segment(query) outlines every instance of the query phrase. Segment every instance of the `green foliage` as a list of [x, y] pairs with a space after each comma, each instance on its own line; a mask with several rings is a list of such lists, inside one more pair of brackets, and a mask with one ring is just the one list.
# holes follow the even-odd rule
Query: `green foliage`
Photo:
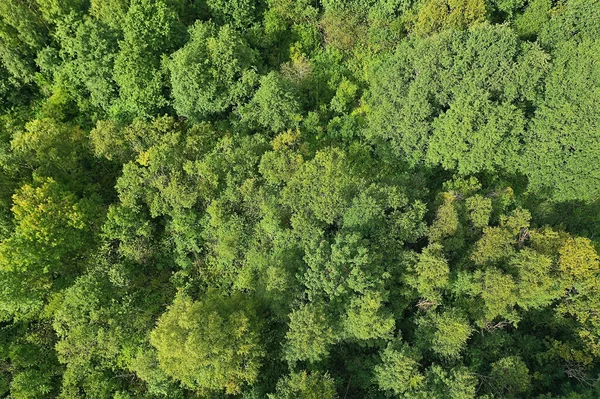
[[419, 295], [427, 300], [434, 302], [440, 302], [441, 298], [441, 291], [448, 287], [449, 279], [449, 268], [448, 263], [443, 254], [443, 248], [441, 244], [434, 243], [426, 247], [419, 256], [417, 261], [407, 278], [407, 282], [417, 291]]
[[436, 217], [429, 230], [429, 237], [431, 241], [435, 242], [452, 236], [458, 233], [460, 229], [460, 224], [459, 215], [454, 203], [455, 198], [449, 193], [441, 194], [443, 203], [437, 210]]
[[232, 107], [240, 105], [250, 95], [257, 78], [253, 66], [256, 61], [256, 54], [248, 45], [243, 38], [228, 25], [218, 28], [209, 22], [197, 22], [190, 30], [190, 39], [186, 45], [173, 54], [172, 61], [169, 65], [171, 73], [171, 82], [173, 89], [174, 107], [179, 114], [199, 120], [215, 114], [223, 113]]
[[395, 346], [390, 344], [380, 353], [381, 363], [376, 366], [374, 370], [375, 380], [381, 389], [392, 393], [396, 395], [402, 395], [408, 393], [413, 392], [422, 386], [424, 377], [420, 372], [418, 368], [418, 358], [415, 352], [404, 343], [399, 346]]
[[373, 109], [369, 136], [378, 140], [389, 140], [393, 150], [414, 165], [423, 161], [465, 174], [498, 169], [513, 169], [519, 164], [520, 144], [525, 138], [524, 126], [526, 122], [523, 110], [528, 101], [534, 101], [543, 74], [547, 68], [548, 57], [538, 46], [521, 43], [510, 28], [483, 25], [464, 32], [447, 32], [421, 40], [411, 40], [401, 43], [395, 53], [379, 66], [372, 76], [370, 105]]
[[440, 164], [443, 168], [455, 170], [462, 174], [467, 174], [487, 170], [492, 171], [510, 164], [515, 164], [517, 160], [517, 152], [520, 147], [519, 140], [524, 134], [525, 119], [520, 111], [512, 104], [496, 104], [489, 99], [488, 94], [474, 92], [464, 95], [457, 95], [447, 111], [436, 119], [432, 124], [433, 133], [430, 139], [426, 160], [433, 164]]
[[259, 322], [251, 304], [241, 296], [226, 298], [216, 294], [208, 293], [202, 302], [196, 302], [181, 294], [177, 295], [172, 305], [160, 318], [156, 328], [151, 335], [151, 342], [156, 347], [161, 368], [170, 376], [190, 388], [207, 391], [222, 390], [229, 394], [240, 393], [244, 384], [251, 384], [256, 381], [264, 353], [261, 346]]
[[550, 257], [540, 254], [526, 247], [510, 260], [510, 267], [514, 270], [518, 270], [519, 279], [517, 283], [518, 295], [518, 305], [525, 309], [532, 308], [540, 308], [549, 305], [552, 301], [561, 296], [560, 285], [556, 280], [552, 274], [553, 263]]
[[22, 82], [30, 82], [34, 79], [35, 69], [34, 59], [36, 53], [45, 44], [48, 33], [48, 28], [45, 24], [37, 3], [32, 0], [7, 0], [0, 3], [0, 60], [10, 75]]
[[514, 306], [518, 300], [516, 290], [516, 284], [513, 277], [495, 268], [489, 268], [484, 272], [475, 272], [475, 284], [474, 291], [479, 293], [482, 301], [483, 312], [482, 317], [477, 323], [481, 325], [485, 322], [489, 323], [498, 317], [506, 319], [510, 321], [515, 321], [516, 317], [513, 311]]
[[65, 1], [51, 0], [36, 0], [40, 10], [45, 19], [52, 22], [70, 13], [80, 13], [84, 11], [88, 4], [88, 2], [84, 0], [69, 0]]
[[99, 366], [108, 369], [117, 369], [122, 362], [121, 358], [125, 347], [140, 339], [136, 328], [143, 325], [143, 315], [134, 315], [132, 296], [122, 296], [122, 290], [118, 281], [110, 282], [106, 275], [97, 272], [82, 276], [65, 292], [60, 304], [54, 313], [53, 326], [59, 339], [56, 345], [57, 354], [60, 362], [66, 365], [68, 378], [63, 379], [63, 391], [82, 388], [90, 394], [98, 389], [93, 386], [99, 383], [106, 389], [110, 389], [106, 384], [96, 380], [99, 376], [94, 374], [93, 369]]
[[322, 359], [328, 355], [330, 346], [337, 341], [337, 336], [327, 315], [326, 310], [322, 305], [314, 304], [305, 304], [292, 311], [289, 317], [289, 328], [286, 334], [287, 343], [285, 353], [285, 358], [291, 363], [306, 360], [310, 362], [316, 362]]
[[261, 174], [268, 184], [278, 185], [282, 185], [291, 179], [303, 162], [303, 158], [302, 149], [295, 149], [301, 145], [300, 141], [299, 132], [288, 131], [277, 136], [272, 142], [273, 150], [265, 153], [261, 158], [261, 162], [259, 168]]
[[353, 299], [348, 309], [345, 324], [346, 333], [351, 337], [361, 340], [365, 340], [381, 338], [391, 338], [395, 324], [392, 314], [385, 311], [382, 303], [381, 294], [367, 292], [364, 296]]
[[367, 241], [363, 239], [357, 234], [337, 234], [334, 243], [330, 245], [322, 240], [316, 248], [314, 241], [308, 244], [310, 252], [304, 257], [309, 267], [303, 279], [310, 299], [318, 298], [323, 294], [332, 300], [339, 302], [354, 292], [366, 294], [370, 288], [381, 288], [381, 280], [383, 276], [367, 246]]
[[61, 44], [60, 56], [62, 63], [56, 67], [47, 62], [39, 61], [42, 70], [47, 69], [53, 72], [53, 76], [58, 85], [65, 87], [73, 97], [77, 99], [78, 105], [83, 108], [89, 107], [88, 103], [106, 113], [116, 100], [118, 91], [116, 83], [113, 75], [116, 55], [118, 51], [117, 34], [102, 23], [87, 17], [83, 21], [68, 19], [58, 24], [56, 35]]
[[54, 176], [67, 180], [70, 174], [78, 171], [81, 158], [85, 156], [86, 144], [84, 133], [80, 128], [69, 125], [50, 118], [32, 120], [26, 124], [24, 129], [13, 136], [11, 146], [15, 154], [27, 165], [43, 176]]
[[37, 180], [35, 186], [25, 185], [13, 197], [14, 204], [12, 209], [17, 223], [16, 234], [20, 239], [37, 243], [41, 247], [56, 248], [67, 253], [77, 248], [82, 247], [82, 243], [76, 238], [80, 235], [79, 231], [89, 229], [87, 222], [89, 209], [86, 209], [86, 204], [76, 200], [75, 196], [68, 192], [51, 178]]
[[441, 357], [450, 359], [458, 357], [464, 349], [469, 338], [472, 332], [472, 328], [467, 320], [461, 313], [451, 309], [440, 313], [432, 312], [428, 312], [425, 317], [418, 320], [419, 336], [426, 343], [423, 347], [428, 348]]
[[472, 399], [476, 397], [477, 385], [477, 378], [465, 368], [454, 368], [449, 371], [445, 371], [441, 366], [433, 365], [427, 374], [427, 384], [429, 395], [433, 395], [441, 399]]
[[277, 390], [275, 394], [268, 395], [269, 399], [334, 399], [338, 398], [333, 379], [329, 375], [318, 372], [307, 373], [306, 370], [298, 373], [293, 373], [277, 382]]
[[527, 6], [522, 14], [517, 16], [515, 20], [515, 23], [517, 31], [522, 37], [531, 38], [537, 36], [545, 25], [550, 19], [550, 13], [553, 3], [551, 0], [533, 0], [528, 2]]
[[475, 195], [475, 196], [467, 198], [466, 205], [469, 211], [469, 218], [473, 225], [478, 228], [483, 228], [488, 226], [491, 214], [493, 207], [491, 198], [485, 198], [480, 195]]
[[600, 395], [600, 277], [599, 128], [600, 0], [148, 0], [4, 0], [0, 2], [0, 396], [9, 398], [110, 399], [258, 398], [549, 399], [597, 399]]
[[183, 26], [178, 20], [177, 14], [164, 1], [132, 0], [131, 4], [123, 22], [123, 40], [118, 43], [120, 48], [115, 59], [114, 78], [119, 88], [119, 98], [112, 113], [129, 117], [148, 117], [164, 109], [169, 103], [164, 93], [165, 79], [161, 57], [179, 46], [183, 39]]
[[490, 383], [495, 394], [508, 398], [518, 397], [528, 391], [531, 385], [531, 379], [528, 369], [523, 360], [516, 356], [509, 356], [501, 359], [491, 365]]
[[230, 24], [237, 28], [245, 28], [254, 23], [257, 19], [259, 12], [262, 7], [261, 1], [257, 0], [207, 0], [206, 3], [211, 14], [218, 24]]
[[313, 160], [303, 164], [285, 188], [282, 194], [284, 202], [293, 210], [298, 213], [309, 212], [318, 220], [328, 223], [332, 223], [339, 218], [349, 205], [353, 195], [357, 192], [362, 182], [350, 171], [346, 155], [341, 149], [331, 148], [317, 153]]
[[[75, 196], [67, 191], [52, 179], [37, 179], [34, 186], [30, 185], [23, 186], [13, 197], [14, 204], [12, 210], [14, 214], [16, 225], [15, 232], [10, 239], [3, 242], [5, 256], [12, 258], [17, 255], [16, 248], [22, 247], [25, 257], [22, 263], [14, 260], [4, 267], [10, 270], [25, 270], [31, 267], [38, 267], [45, 273], [58, 271], [64, 267], [64, 257], [76, 257], [78, 251], [86, 248], [90, 230], [91, 204], [83, 201], [78, 201]], [[13, 245], [15, 251], [8, 249]]]
[[31, 318], [31, 312], [38, 311], [42, 298], [58, 288], [72, 277], [82, 267], [77, 263], [87, 251], [93, 241], [92, 228], [94, 221], [94, 208], [99, 205], [91, 201], [79, 200], [56, 181], [50, 178], [37, 178], [32, 185], [26, 184], [14, 194], [12, 210], [16, 225], [13, 234], [0, 244], [0, 268], [3, 281], [2, 300], [2, 318]]
[[587, 37], [580, 42], [573, 40], [564, 42], [554, 52], [553, 63], [547, 80], [544, 100], [540, 105], [532, 122], [532, 134], [527, 140], [528, 150], [525, 155], [528, 160], [524, 171], [529, 175], [531, 187], [538, 190], [549, 190], [551, 196], [557, 200], [578, 200], [591, 201], [598, 198], [596, 171], [586, 169], [585, 164], [598, 159], [599, 137], [597, 126], [599, 115], [594, 102], [600, 89], [600, 82], [598, 78], [598, 62], [597, 57], [600, 44], [597, 38]]
[[301, 119], [300, 108], [292, 86], [277, 73], [273, 72], [261, 78], [259, 87], [250, 102], [243, 108], [240, 111], [242, 118], [252, 125], [255, 124], [263, 128], [269, 129], [275, 133], [281, 132], [288, 128], [297, 127]]
[[569, 280], [580, 282], [590, 281], [600, 269], [600, 259], [590, 240], [582, 237], [567, 239], [559, 250], [559, 265], [560, 271], [566, 275]]
[[51, 376], [47, 375], [36, 370], [29, 370], [15, 374], [10, 384], [10, 389], [11, 397], [18, 399], [40, 398], [44, 397], [52, 392], [52, 385]]
[[90, 5], [90, 13], [92, 16], [113, 28], [118, 28], [124, 21], [130, 2], [129, 0], [91, 0]]
[[448, 29], [463, 29], [471, 25], [483, 22], [486, 16], [486, 3], [482, 0], [428, 0], [421, 8], [418, 14], [413, 28], [416, 33], [423, 35], [427, 35]]
[[500, 227], [495, 226], [493, 227], [486, 227], [481, 238], [476, 244], [475, 249], [471, 257], [474, 262], [481, 265], [488, 263], [495, 263], [506, 260], [514, 254], [514, 249], [513, 245], [514, 239], [514, 235], [509, 231]]

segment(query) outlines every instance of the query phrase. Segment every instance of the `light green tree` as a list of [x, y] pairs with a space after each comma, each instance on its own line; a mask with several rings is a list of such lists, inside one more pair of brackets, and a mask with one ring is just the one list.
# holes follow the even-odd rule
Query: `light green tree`
[[[474, 399], [476, 396], [478, 381], [477, 377], [467, 369], [463, 367], [457, 367], [449, 369], [438, 365], [433, 365], [428, 370], [426, 376], [426, 388], [422, 391], [424, 399], [428, 395], [441, 399]], [[415, 396], [421, 398], [418, 394]]]
[[[600, 113], [595, 105], [595, 100], [600, 92], [600, 84], [597, 78], [599, 59], [599, 44], [593, 31], [588, 33], [589, 28], [582, 27], [579, 35], [562, 43], [553, 53], [552, 67], [547, 78], [544, 99], [539, 105], [532, 121], [531, 133], [526, 140], [527, 151], [524, 156], [523, 168], [529, 177], [531, 186], [542, 195], [548, 195], [558, 200], [575, 200], [592, 201], [600, 197], [597, 181], [600, 177], [597, 170], [588, 166], [600, 160], [600, 133], [597, 127], [600, 117]], [[561, 24], [561, 18], [557, 18], [555, 24]]]
[[269, 399], [337, 399], [338, 395], [335, 388], [335, 381], [326, 373], [317, 372], [307, 373], [305, 370], [297, 373], [293, 373], [279, 380], [277, 384], [276, 393], [267, 395]]
[[16, 225], [13, 234], [0, 244], [0, 275], [3, 281], [1, 295], [2, 318], [12, 317], [21, 318], [29, 318], [38, 311], [44, 298], [70, 281], [82, 268], [81, 261], [93, 246], [93, 225], [97, 216], [95, 211], [98, 203], [79, 199], [54, 180], [49, 178], [37, 178], [32, 185], [26, 184], [14, 194], [12, 210]]
[[424, 377], [419, 370], [419, 358], [415, 352], [405, 343], [395, 346], [390, 343], [387, 347], [380, 352], [381, 363], [376, 366], [374, 370], [374, 378], [381, 390], [400, 395], [416, 391], [422, 387], [424, 382]]
[[314, 304], [305, 304], [294, 310], [290, 314], [289, 328], [286, 334], [286, 339], [285, 358], [291, 363], [307, 360], [314, 363], [328, 357], [330, 346], [336, 342], [339, 338], [325, 309], [322, 305]]
[[422, 342], [423, 347], [431, 350], [442, 358], [449, 359], [457, 358], [464, 351], [467, 342], [473, 330], [469, 322], [461, 312], [455, 309], [449, 309], [439, 313], [431, 311], [417, 321], [419, 338]]
[[327, 223], [332, 223], [341, 216], [349, 205], [352, 198], [359, 190], [361, 186], [361, 178], [352, 173], [346, 154], [342, 150], [335, 148], [319, 151], [311, 161], [303, 164], [284, 189], [282, 193], [284, 203], [296, 212], [310, 212], [317, 219]]
[[433, 302], [440, 303], [443, 290], [447, 288], [449, 283], [449, 275], [450, 271], [448, 263], [443, 254], [443, 247], [437, 243], [433, 243], [428, 246], [419, 254], [418, 259], [407, 276], [407, 282], [417, 291], [419, 295], [425, 299]]
[[484, 21], [486, 17], [486, 3], [482, 0], [428, 0], [421, 8], [418, 14], [413, 28], [416, 33], [423, 35], [432, 34], [445, 29], [463, 29], [473, 24], [480, 23]]
[[345, 333], [350, 337], [359, 340], [384, 339], [391, 338], [395, 326], [395, 322], [391, 313], [385, 307], [380, 292], [368, 292], [361, 296], [353, 298], [348, 308], [344, 322]]
[[260, 324], [250, 302], [240, 294], [228, 298], [209, 291], [201, 301], [194, 301], [182, 294], [178, 294], [167, 311], [160, 317], [156, 327], [151, 334], [151, 343], [157, 350], [160, 366], [168, 375], [184, 384], [188, 388], [206, 392], [215, 391], [223, 391], [228, 394], [238, 394], [246, 384], [252, 384], [257, 380], [264, 355], [260, 337]]

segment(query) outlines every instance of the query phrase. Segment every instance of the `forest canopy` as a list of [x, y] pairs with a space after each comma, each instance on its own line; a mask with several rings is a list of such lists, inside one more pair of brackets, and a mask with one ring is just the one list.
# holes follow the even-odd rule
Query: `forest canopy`
[[600, 393], [600, 0], [1, 0], [0, 11], [0, 397], [15, 399], [225, 399], [598, 399]]

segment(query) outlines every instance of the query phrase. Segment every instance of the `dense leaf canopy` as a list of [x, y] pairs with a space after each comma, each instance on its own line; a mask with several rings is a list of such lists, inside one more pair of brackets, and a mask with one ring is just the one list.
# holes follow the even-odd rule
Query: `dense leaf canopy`
[[1, 0], [0, 5], [0, 397], [19, 399], [351, 399], [598, 399], [600, 393], [600, 0]]

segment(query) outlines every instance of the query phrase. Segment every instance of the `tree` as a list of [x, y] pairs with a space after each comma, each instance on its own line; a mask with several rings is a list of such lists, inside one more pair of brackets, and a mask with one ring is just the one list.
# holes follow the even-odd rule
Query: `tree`
[[163, 1], [137, 0], [132, 1], [124, 20], [123, 31], [124, 39], [118, 43], [120, 48], [115, 60], [114, 78], [119, 87], [119, 100], [114, 106], [113, 112], [126, 118], [147, 117], [157, 114], [159, 110], [164, 110], [169, 103], [164, 92], [165, 78], [161, 64], [161, 57], [179, 46], [184, 36], [184, 27], [178, 20], [176, 12]]
[[297, 213], [309, 212], [318, 220], [328, 223], [332, 223], [341, 216], [350, 203], [351, 199], [361, 186], [361, 179], [352, 172], [346, 154], [340, 149], [332, 148], [318, 152], [312, 160], [303, 164], [284, 189], [282, 195], [284, 203]]
[[105, 223], [102, 227], [102, 234], [108, 241], [117, 243], [119, 254], [124, 258], [130, 261], [138, 263], [146, 263], [153, 259], [157, 246], [154, 240], [154, 230], [155, 228], [148, 215], [141, 206], [128, 207], [128, 206], [111, 205], [108, 210]]
[[[335, 242], [330, 244], [323, 240], [316, 239], [305, 248], [305, 260], [309, 267], [301, 280], [306, 287], [309, 298], [313, 300], [324, 296], [334, 305], [345, 304], [347, 299], [355, 293], [360, 293], [369, 296], [370, 290], [383, 290], [383, 280], [387, 277], [384, 272], [376, 257], [371, 254], [369, 250], [368, 241], [362, 238], [358, 233], [341, 233], [335, 236]], [[383, 298], [378, 293], [370, 293], [380, 297], [380, 302]]]
[[305, 371], [291, 374], [278, 381], [276, 393], [267, 395], [269, 399], [334, 399], [338, 398], [334, 381], [327, 373], [313, 372], [309, 374]]
[[58, 66], [49, 65], [45, 67], [52, 70], [54, 79], [57, 85], [67, 88], [69, 92], [77, 101], [79, 106], [84, 109], [91, 107], [95, 109], [100, 109], [102, 113], [107, 114], [117, 97], [118, 88], [113, 75], [116, 55], [118, 51], [118, 36], [116, 32], [97, 20], [89, 18], [79, 21], [71, 17], [58, 24], [56, 36], [61, 45], [60, 56], [62, 63]]
[[189, 29], [190, 40], [180, 49], [173, 54], [169, 67], [171, 74], [171, 82], [173, 89], [174, 107], [179, 114], [198, 120], [217, 114], [223, 113], [228, 110], [243, 103], [251, 94], [252, 88], [256, 84], [257, 78], [254, 68], [257, 56], [255, 51], [245, 42], [244, 38], [227, 25], [218, 28], [210, 22], [198, 22]]
[[33, 312], [39, 311], [43, 298], [70, 281], [81, 267], [80, 261], [90, 248], [93, 242], [93, 227], [96, 215], [94, 208], [99, 205], [93, 201], [79, 199], [54, 180], [49, 178], [37, 178], [32, 185], [27, 184], [20, 188], [13, 197], [14, 204], [12, 208], [16, 224], [14, 233], [0, 244], [0, 268], [3, 281], [2, 302], [2, 318], [19, 317], [30, 318]]
[[423, 385], [424, 377], [419, 370], [418, 358], [415, 352], [404, 343], [399, 346], [395, 346], [390, 343], [380, 354], [381, 359], [381, 363], [376, 366], [374, 370], [376, 381], [381, 390], [390, 392], [396, 395], [402, 395], [409, 392], [418, 390]]
[[[33, 185], [24, 185], [13, 197], [14, 204], [12, 209], [17, 225], [14, 233], [9, 240], [2, 243], [5, 260], [12, 259], [11, 264], [5, 267], [11, 270], [27, 270], [33, 267], [38, 268], [41, 273], [53, 273], [68, 272], [66, 259], [76, 259], [80, 252], [88, 247], [92, 232], [93, 202], [78, 199], [52, 179], [36, 179]], [[27, 255], [21, 262], [14, 258], [17, 254], [17, 248], [27, 251], [20, 255]]]
[[290, 180], [304, 161], [303, 153], [306, 154], [306, 147], [301, 144], [299, 131], [289, 131], [280, 134], [272, 140], [273, 151], [266, 152], [261, 158], [261, 162], [259, 166], [259, 170], [264, 179], [270, 184], [282, 186]]
[[337, 341], [338, 337], [329, 319], [325, 309], [322, 305], [316, 304], [304, 304], [290, 313], [289, 329], [286, 334], [287, 345], [285, 351], [285, 358], [291, 363], [307, 360], [313, 363], [317, 362], [325, 358], [329, 352], [329, 347]]
[[235, 0], [231, 1], [223, 0], [207, 0], [206, 2], [211, 14], [219, 24], [229, 24], [237, 28], [243, 29], [254, 23], [257, 19], [259, 12], [263, 6], [263, 2], [258, 0]]
[[[534, 1], [529, 1], [523, 13], [517, 16], [515, 20], [516, 29], [522, 37], [528, 38], [532, 38], [537, 36], [550, 19], [550, 13], [553, 5], [551, 0], [532, 0]], [[517, 0], [517, 2], [523, 2]]]
[[434, 243], [451, 237], [456, 235], [460, 235], [462, 228], [460, 221], [458, 212], [455, 203], [455, 197], [453, 193], [444, 193], [440, 196], [443, 203], [437, 208], [435, 220], [430, 227], [429, 225], [429, 239]]
[[428, 149], [426, 160], [433, 164], [439, 164], [446, 169], [456, 170], [460, 173], [465, 175], [485, 170], [491, 171], [516, 163], [518, 159], [518, 152], [524, 136], [525, 120], [523, 113], [514, 105], [508, 103], [500, 104], [495, 103], [489, 99], [489, 94], [482, 91], [475, 91], [457, 95], [447, 111], [432, 123], [432, 131], [431, 142]]
[[417, 291], [420, 296], [429, 301], [437, 303], [441, 302], [441, 291], [448, 287], [450, 269], [442, 251], [443, 247], [439, 243], [434, 243], [423, 249], [419, 256], [417, 262], [411, 269], [407, 277], [407, 282]]
[[130, 0], [91, 0], [90, 9], [90, 14], [112, 28], [117, 28], [122, 26], [129, 6]]
[[391, 338], [395, 325], [393, 315], [384, 307], [380, 292], [368, 292], [364, 295], [353, 299], [348, 308], [346, 318], [344, 321], [344, 328], [349, 337], [359, 340], [382, 339]]
[[124, 163], [133, 158], [132, 151], [127, 135], [123, 131], [119, 124], [113, 121], [107, 120], [99, 120], [91, 131], [89, 137], [91, 146], [95, 156], [105, 158], [111, 161], [115, 160]]
[[253, 384], [257, 379], [264, 355], [264, 351], [260, 342], [260, 324], [251, 303], [240, 294], [227, 298], [215, 293], [207, 293], [201, 301], [194, 301], [182, 294], [178, 294], [169, 308], [159, 319], [156, 327], [151, 334], [151, 344], [156, 347], [160, 366], [166, 374], [192, 389], [208, 392], [213, 391], [223, 391], [228, 394], [240, 393], [244, 384]]
[[260, 79], [260, 86], [249, 103], [240, 110], [242, 119], [248, 122], [270, 130], [275, 133], [282, 132], [283, 130], [297, 127], [301, 119], [300, 111], [300, 107], [293, 88], [291, 84], [274, 71]]
[[428, 371], [426, 377], [427, 394], [432, 395], [437, 398], [442, 399], [474, 399], [476, 395], [478, 381], [476, 377], [467, 369], [463, 367], [452, 368], [448, 370], [438, 365], [433, 365]]
[[553, 263], [552, 258], [538, 253], [528, 248], [524, 248], [515, 257], [510, 260], [510, 267], [518, 272], [517, 290], [518, 288], [518, 299], [517, 304], [525, 309], [545, 307], [553, 301], [561, 296], [560, 280], [565, 277], [555, 276], [553, 272]]
[[483, 272], [476, 272], [475, 277], [477, 284], [474, 292], [479, 294], [482, 300], [481, 306], [483, 307], [483, 311], [477, 323], [480, 325], [485, 325], [485, 323], [492, 322], [495, 318], [500, 317], [513, 321], [519, 320], [514, 311], [514, 306], [518, 300], [514, 278], [510, 275], [502, 272], [496, 268], [491, 267]]
[[[122, 294], [123, 290], [109, 282], [107, 276], [96, 271], [81, 276], [65, 292], [61, 302], [57, 305], [53, 316], [53, 326], [59, 339], [56, 345], [56, 352], [61, 363], [65, 364], [66, 374], [62, 381], [63, 394], [71, 390], [78, 391], [82, 390], [91, 396], [99, 392], [116, 390], [118, 386], [112, 379], [111, 369], [115, 370], [119, 368], [119, 358], [123, 359], [125, 348], [140, 339], [135, 329], [142, 327], [140, 314], [136, 315], [132, 305], [132, 298]], [[105, 374], [97, 372], [101, 370], [105, 370]]]
[[531, 379], [528, 368], [521, 358], [517, 356], [509, 356], [501, 359], [491, 365], [492, 369], [490, 375], [491, 382], [491, 387], [494, 393], [509, 398], [516, 398], [528, 391], [531, 386]]
[[23, 371], [14, 375], [10, 385], [10, 393], [11, 397], [16, 399], [41, 398], [46, 397], [53, 392], [51, 376], [37, 370], [26, 370], [28, 371]]
[[40, 11], [46, 20], [51, 23], [71, 13], [83, 13], [88, 4], [86, 0], [69, 0], [65, 1], [51, 0], [36, 0], [39, 6]]
[[19, 0], [9, 0], [0, 3], [0, 58], [4, 67], [13, 77], [22, 82], [29, 83], [34, 79], [35, 67], [35, 53], [42, 48], [45, 43], [49, 30], [44, 21], [36, 1], [30, 0], [23, 1]]
[[492, 200], [489, 198], [482, 197], [481, 195], [475, 195], [466, 199], [466, 206], [469, 211], [469, 218], [473, 225], [477, 228], [483, 228], [489, 225], [490, 218], [493, 207]]
[[83, 171], [79, 163], [86, 155], [87, 148], [83, 131], [78, 127], [63, 123], [51, 118], [33, 120], [27, 123], [24, 130], [13, 136], [11, 146], [16, 155], [22, 159], [25, 165], [35, 170], [42, 176], [52, 176], [67, 182], [72, 175], [79, 177], [73, 184], [79, 184], [83, 183], [81, 174]]
[[582, 237], [573, 238], [567, 239], [559, 250], [559, 269], [564, 274], [566, 279], [575, 283], [582, 283], [585, 285], [593, 280], [595, 276], [600, 270], [600, 258], [590, 240]]
[[[600, 157], [598, 152], [600, 136], [598, 128], [599, 113], [593, 104], [600, 90], [600, 86], [597, 79], [599, 43], [597, 39], [598, 25], [594, 22], [585, 23], [580, 21], [581, 16], [588, 12], [595, 12], [599, 10], [598, 4], [578, 1], [571, 1], [560, 15], [553, 19], [546, 29], [544, 40], [547, 45], [552, 46], [553, 64], [548, 74], [543, 100], [539, 104], [532, 122], [532, 133], [527, 140], [526, 162], [524, 168], [534, 189], [557, 200], [575, 200], [592, 201], [600, 197], [597, 184], [599, 177], [596, 170], [592, 170], [588, 166]], [[563, 32], [567, 26], [573, 26], [572, 30], [578, 34], [566, 38]]]
[[419, 12], [413, 29], [417, 33], [423, 35], [432, 34], [447, 29], [463, 29], [471, 25], [484, 22], [486, 15], [486, 5], [483, 0], [428, 0], [421, 8]]
[[417, 321], [419, 339], [423, 341], [423, 348], [428, 348], [438, 355], [443, 358], [450, 359], [459, 357], [465, 346], [473, 330], [465, 316], [455, 309], [449, 309], [439, 313], [431, 311]]
[[506, 229], [496, 226], [491, 227], [486, 227], [480, 240], [477, 241], [471, 258], [477, 265], [492, 264], [508, 260], [508, 259], [514, 255], [515, 251], [514, 245], [515, 241], [514, 235]]
[[[537, 100], [540, 92], [542, 79], [548, 65], [548, 57], [538, 46], [522, 44], [514, 32], [505, 27], [482, 25], [465, 32], [449, 31], [424, 39], [415, 38], [401, 43], [393, 55], [378, 63], [370, 77], [370, 90], [369, 103], [372, 110], [369, 116], [370, 124], [367, 135], [377, 141], [387, 141], [396, 154], [414, 166], [424, 161], [465, 174], [498, 169], [513, 170], [520, 152], [518, 143], [524, 139], [525, 118], [522, 109], [526, 109], [527, 103]], [[470, 85], [460, 84], [466, 80]], [[453, 145], [458, 144], [458, 151]]]
[[600, 324], [599, 310], [600, 306], [598, 284], [600, 277], [600, 256], [587, 238], [578, 237], [576, 238], [567, 238], [559, 250], [558, 267], [561, 273], [561, 282], [567, 290], [564, 300], [558, 307], [558, 313], [572, 315], [581, 323], [578, 329], [578, 334], [590, 352], [596, 355], [600, 354], [600, 337], [598, 333]]
[[32, 323], [14, 322], [5, 322], [3, 327], [0, 331], [0, 360], [4, 366], [2, 390], [5, 395], [22, 399], [55, 397], [58, 393], [55, 381], [60, 376], [61, 372], [53, 346], [55, 340], [51, 325], [46, 321]]
[[[598, 198], [599, 194], [596, 188], [597, 174], [586, 166], [600, 157], [596, 151], [600, 138], [596, 124], [600, 116], [593, 107], [591, 102], [600, 88], [592, 76], [597, 61], [593, 61], [593, 55], [598, 53], [598, 46], [595, 41], [588, 40], [580, 44], [566, 43], [557, 52], [548, 80], [545, 100], [540, 106], [532, 123], [534, 134], [529, 138], [526, 168], [532, 186], [540, 190], [549, 190], [552, 197], [559, 200], [580, 200], [590, 201]], [[583, 73], [575, 73], [575, 71], [586, 71]]]

